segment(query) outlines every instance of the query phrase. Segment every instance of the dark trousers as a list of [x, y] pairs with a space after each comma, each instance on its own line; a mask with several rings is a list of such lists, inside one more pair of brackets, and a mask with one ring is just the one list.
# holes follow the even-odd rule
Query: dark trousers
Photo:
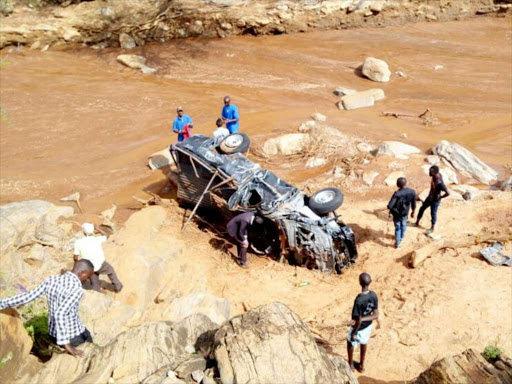
[[247, 260], [247, 248], [242, 246], [242, 242], [240, 242], [237, 238], [236, 240], [237, 249], [238, 257], [239, 261], [243, 264], [245, 264]]
[[92, 289], [98, 292], [101, 292], [101, 286], [99, 278], [99, 274], [106, 274], [109, 278], [113, 285], [116, 292], [120, 292], [123, 286], [123, 285], [118, 278], [113, 268], [109, 263], [105, 261], [102, 265], [100, 269], [93, 274], [90, 279], [90, 282]]
[[437, 214], [438, 208], [440, 204], [440, 200], [435, 200], [428, 198], [423, 202], [423, 203], [419, 210], [418, 216], [417, 217], [417, 221], [418, 223], [421, 219], [423, 215], [425, 210], [429, 207], [430, 207], [431, 213], [431, 218], [432, 226], [436, 225], [437, 219]]
[[[84, 332], [74, 337], [70, 340], [70, 344], [74, 347], [76, 347], [86, 342], [92, 343], [93, 341], [92, 337], [90, 333], [87, 328], [86, 328]], [[52, 336], [50, 336], [50, 341], [55, 344], [57, 343], [56, 338]]]

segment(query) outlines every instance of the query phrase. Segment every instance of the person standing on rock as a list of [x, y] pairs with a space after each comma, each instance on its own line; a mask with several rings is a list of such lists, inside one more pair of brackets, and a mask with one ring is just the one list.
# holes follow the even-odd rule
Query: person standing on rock
[[403, 177], [397, 178], [398, 191], [395, 192], [389, 202], [387, 207], [390, 212], [390, 215], [392, 215], [395, 229], [395, 247], [399, 248], [404, 237], [407, 227], [407, 221], [410, 208], [412, 207], [411, 218], [414, 218], [416, 207], [416, 195], [415, 191], [409, 188], [406, 188], [407, 180]]
[[177, 142], [181, 142], [191, 136], [190, 131], [193, 127], [193, 122], [189, 115], [184, 114], [183, 108], [178, 106], [177, 111], [177, 115], [173, 123], [173, 131], [178, 134]]
[[239, 128], [239, 114], [237, 106], [231, 103], [229, 96], [224, 96], [224, 106], [222, 110], [222, 115], [221, 115], [223, 119], [226, 124], [226, 128], [228, 129], [231, 134], [238, 132]]
[[84, 223], [82, 227], [85, 237], [77, 240], [74, 245], [74, 260], [78, 260], [79, 255], [83, 259], [89, 260], [94, 265], [94, 274], [90, 277], [90, 282], [92, 289], [98, 292], [101, 292], [101, 287], [99, 277], [100, 274], [105, 274], [108, 276], [114, 287], [115, 292], [120, 292], [123, 286], [123, 285], [118, 278], [112, 266], [107, 262], [106, 262], [102, 246], [102, 243], [106, 242], [107, 238], [106, 236], [94, 236], [94, 225], [90, 223]]
[[247, 268], [247, 250], [249, 245], [248, 236], [248, 231], [249, 227], [255, 223], [259, 224], [263, 224], [263, 218], [255, 214], [255, 212], [245, 212], [247, 213], [240, 214], [236, 216], [228, 222], [227, 227], [227, 231], [229, 235], [235, 239], [237, 246], [238, 257], [238, 261], [239, 265], [243, 268]]
[[[348, 324], [350, 327], [347, 337], [347, 344], [348, 362], [352, 370], [356, 369], [360, 372], [364, 372], [364, 364], [367, 348], [367, 344], [370, 338], [372, 326], [372, 321], [378, 319], [378, 298], [375, 292], [369, 290], [369, 286], [372, 282], [370, 274], [362, 273], [359, 277], [359, 282], [362, 288], [362, 292], [356, 297], [352, 311], [352, 319]], [[353, 354], [354, 350], [360, 343], [360, 362], [356, 365], [353, 360]]]
[[16, 296], [0, 299], [0, 310], [10, 307], [16, 307], [30, 302], [35, 300], [44, 294], [47, 298], [48, 310], [48, 332], [52, 342], [64, 347], [71, 355], [76, 355], [81, 356], [83, 352], [74, 348], [85, 342], [92, 342], [92, 338], [90, 333], [84, 326], [79, 317], [79, 302], [83, 294], [82, 284], [90, 279], [94, 272], [94, 267], [90, 261], [84, 259], [75, 262], [72, 270], [59, 275], [50, 276], [39, 286], [32, 290]]
[[429, 206], [431, 211], [431, 229], [426, 232], [429, 233], [435, 232], [434, 231], [437, 220], [437, 213], [441, 200], [449, 196], [449, 192], [444, 182], [438, 166], [433, 165], [429, 170], [429, 175], [431, 178], [431, 186], [430, 191], [428, 196], [423, 203], [419, 210], [416, 223], [414, 224], [418, 227], [420, 226], [420, 222], [425, 211]]

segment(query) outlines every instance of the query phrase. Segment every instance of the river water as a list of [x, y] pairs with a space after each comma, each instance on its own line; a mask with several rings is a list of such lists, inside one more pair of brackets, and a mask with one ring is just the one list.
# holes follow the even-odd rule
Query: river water
[[[229, 94], [241, 112], [241, 129], [249, 134], [256, 145], [272, 134], [293, 131], [314, 112], [325, 113], [331, 126], [369, 140], [399, 140], [400, 134], [407, 133], [407, 142], [426, 150], [442, 139], [459, 142], [502, 172], [505, 164], [511, 163], [512, 147], [512, 35], [510, 19], [480, 18], [446, 23], [423, 23], [375, 29], [363, 29], [261, 37], [243, 36], [224, 39], [197, 39], [145, 45], [128, 52], [113, 48], [99, 52], [80, 47], [56, 49], [45, 52], [8, 48], [0, 52], [0, 104], [2, 108], [0, 127], [0, 203], [37, 198], [52, 200], [80, 190], [85, 210], [96, 211], [105, 208], [112, 202], [128, 205], [132, 195], [139, 195], [165, 179], [161, 172], [152, 172], [146, 167], [148, 155], [165, 147], [176, 138], [169, 127], [177, 106], [182, 106], [195, 122], [194, 132], [210, 134], [221, 111], [223, 97]], [[371, 108], [340, 112], [335, 105], [337, 98], [332, 92], [337, 85], [358, 89], [382, 88], [388, 97]], [[375, 83], [359, 76], [357, 68], [368, 55], [387, 61], [392, 71], [402, 71], [408, 78], [393, 76], [389, 83]], [[159, 68], [156, 75], [146, 75], [117, 63], [116, 56], [122, 53], [140, 54], [148, 58], [148, 65]], [[426, 127], [419, 119], [382, 117], [382, 111], [418, 115], [428, 108], [432, 111], [438, 124]], [[297, 170], [293, 181], [298, 181], [306, 175]]]

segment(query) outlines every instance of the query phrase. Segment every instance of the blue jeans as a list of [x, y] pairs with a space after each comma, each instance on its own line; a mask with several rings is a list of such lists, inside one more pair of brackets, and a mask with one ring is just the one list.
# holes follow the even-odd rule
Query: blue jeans
[[393, 218], [393, 220], [395, 228], [395, 246], [399, 246], [404, 238], [407, 227], [407, 216], [395, 218]]
[[437, 220], [437, 214], [438, 208], [440, 204], [440, 200], [435, 201], [429, 198], [427, 198], [424, 202], [420, 208], [417, 218], [417, 220], [418, 224], [423, 215], [425, 210], [429, 207], [430, 207], [431, 213], [431, 222], [433, 227], [436, 224]]

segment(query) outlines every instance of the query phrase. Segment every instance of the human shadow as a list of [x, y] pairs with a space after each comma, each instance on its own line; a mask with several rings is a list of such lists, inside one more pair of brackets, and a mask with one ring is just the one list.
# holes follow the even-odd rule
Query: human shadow
[[[394, 236], [393, 232], [389, 233], [382, 230], [376, 230], [368, 227], [364, 228], [359, 225], [355, 223], [346, 224], [353, 230], [358, 244], [362, 244], [368, 241], [372, 241], [384, 247], [394, 247]], [[384, 240], [390, 240], [388, 242]]]
[[368, 210], [363, 210], [364, 213], [368, 214], [373, 215], [379, 219], [387, 222], [391, 220], [389, 216], [389, 212], [387, 208], [378, 208], [380, 209]]

